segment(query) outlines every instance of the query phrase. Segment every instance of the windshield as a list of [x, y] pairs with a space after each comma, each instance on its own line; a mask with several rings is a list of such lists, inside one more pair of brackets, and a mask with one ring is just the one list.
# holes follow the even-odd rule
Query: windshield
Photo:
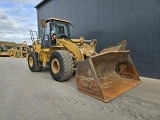
[[1, 50], [2, 52], [6, 52], [7, 51], [7, 47], [3, 46], [2, 45]]
[[60, 37], [69, 38], [71, 37], [70, 34], [70, 30], [69, 23], [65, 22], [57, 21], [53, 21], [52, 23], [51, 30], [51, 34], [55, 34], [57, 36], [55, 37], [62, 38]]

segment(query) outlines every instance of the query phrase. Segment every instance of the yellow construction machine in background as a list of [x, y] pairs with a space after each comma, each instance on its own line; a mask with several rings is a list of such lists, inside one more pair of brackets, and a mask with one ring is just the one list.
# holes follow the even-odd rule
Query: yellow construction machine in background
[[25, 40], [21, 45], [15, 46], [9, 50], [9, 55], [17, 58], [22, 58], [26, 57], [27, 50], [28, 48], [27, 43]]
[[9, 52], [7, 46], [5, 46], [4, 44], [0, 46], [0, 57], [10, 57], [9, 54]]
[[[68, 21], [54, 18], [50, 18], [48, 19], [42, 20], [41, 24], [42, 26], [42, 39], [33, 40], [32, 51], [28, 52], [27, 58], [29, 69], [33, 72], [37, 72], [42, 70], [43, 66], [48, 65], [50, 73], [53, 79], [60, 82], [68, 80], [73, 74], [74, 68], [77, 68], [75, 78], [76, 76], [76, 81], [78, 88], [78, 90], [82, 92], [105, 102], [109, 101], [123, 93], [132, 88], [141, 82], [138, 74], [131, 59], [129, 50], [125, 50], [126, 42], [127, 41], [123, 41], [119, 44], [104, 49], [98, 53], [95, 51], [97, 42], [97, 40], [86, 40], [82, 37], [78, 39], [72, 38], [70, 28], [72, 28], [72, 24]], [[33, 31], [30, 30], [31, 38], [33, 38]]]

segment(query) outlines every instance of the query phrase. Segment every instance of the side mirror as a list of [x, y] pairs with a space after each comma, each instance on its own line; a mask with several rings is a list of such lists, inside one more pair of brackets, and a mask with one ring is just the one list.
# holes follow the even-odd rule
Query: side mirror
[[41, 20], [41, 24], [42, 28], [46, 28], [46, 22], [43, 20]]

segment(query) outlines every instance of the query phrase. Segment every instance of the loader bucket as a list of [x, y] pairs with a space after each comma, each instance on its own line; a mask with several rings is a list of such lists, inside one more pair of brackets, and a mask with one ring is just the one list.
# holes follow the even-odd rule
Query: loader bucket
[[138, 74], [130, 57], [130, 55], [129, 51], [108, 51], [110, 52], [106, 52], [100, 53], [82, 62], [77, 63], [76, 81], [78, 88], [78, 90], [82, 92], [100, 100], [104, 102], [107, 102], [113, 99], [132, 88], [139, 84], [141, 82]]
[[0, 57], [10, 57], [9, 54], [9, 52], [0, 52]]
[[117, 45], [110, 46], [105, 48], [98, 53], [100, 53], [112, 51], [124, 51], [126, 47], [126, 43], [127, 45], [126, 40], [124, 40], [120, 43], [115, 44]]

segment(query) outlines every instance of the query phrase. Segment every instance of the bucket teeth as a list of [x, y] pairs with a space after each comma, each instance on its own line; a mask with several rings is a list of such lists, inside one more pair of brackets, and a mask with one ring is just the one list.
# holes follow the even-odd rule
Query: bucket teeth
[[107, 102], [113, 99], [132, 88], [139, 84], [141, 82], [138, 74], [130, 57], [129, 52], [130, 51], [108, 51], [110, 52], [106, 52], [100, 53], [84, 61], [77, 64], [76, 81], [77, 82], [78, 90], [84, 93], [96, 98], [105, 102]]

